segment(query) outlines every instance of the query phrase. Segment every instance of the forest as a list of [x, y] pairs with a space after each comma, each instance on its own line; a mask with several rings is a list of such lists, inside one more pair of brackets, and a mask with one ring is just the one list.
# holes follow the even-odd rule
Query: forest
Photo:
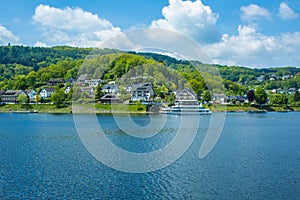
[[[17, 90], [34, 89], [38, 91], [47, 86], [49, 80], [61, 78], [65, 80], [75, 80], [79, 74], [88, 73], [93, 79], [101, 79], [106, 83], [112, 81], [117, 82], [122, 88], [126, 88], [130, 84], [142, 81], [153, 81], [155, 93], [163, 99], [167, 99], [170, 92], [186, 87], [191, 87], [199, 97], [205, 98], [207, 91], [212, 91], [215, 93], [224, 93], [228, 96], [242, 96], [247, 95], [250, 90], [254, 90], [259, 87], [264, 89], [268, 96], [269, 101], [275, 104], [286, 104], [290, 103], [298, 105], [300, 103], [295, 96], [299, 95], [300, 81], [300, 68], [289, 66], [285, 66], [278, 68], [248, 68], [240, 66], [225, 66], [214, 64], [206, 64], [199, 61], [186, 61], [180, 60], [164, 55], [152, 53], [130, 52], [123, 52], [118, 50], [106, 49], [79, 48], [66, 46], [50, 47], [42, 47], [10, 46], [0, 46], [0, 90]], [[67, 85], [64, 85], [56, 90], [60, 90]]]

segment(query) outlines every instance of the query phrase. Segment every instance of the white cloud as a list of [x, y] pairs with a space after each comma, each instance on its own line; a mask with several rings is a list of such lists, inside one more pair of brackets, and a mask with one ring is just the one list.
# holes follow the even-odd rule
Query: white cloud
[[238, 26], [238, 35], [231, 36], [224, 34], [221, 42], [206, 46], [206, 49], [208, 53], [213, 59], [215, 63], [223, 64], [238, 65], [253, 67], [279, 66], [290, 65], [299, 66], [300, 36], [300, 32], [292, 33], [284, 33], [278, 36], [267, 36], [257, 32], [255, 28], [250, 26]]
[[14, 34], [5, 27], [0, 25], [0, 43], [3, 44], [7, 45], [9, 43], [17, 43], [19, 41], [19, 37], [14, 35]]
[[121, 29], [119, 27], [115, 27], [107, 20], [99, 18], [98, 14], [93, 14], [89, 12], [85, 11], [80, 8], [73, 8], [67, 7], [63, 9], [55, 8], [48, 5], [40, 5], [36, 7], [34, 16], [32, 17], [35, 22], [41, 25], [44, 32], [44, 36], [46, 36], [47, 41], [54, 44], [65, 44], [73, 46], [97, 46], [100, 42], [118, 34], [121, 33]]
[[260, 18], [272, 19], [271, 14], [267, 9], [266, 9], [259, 6], [255, 4], [251, 4], [247, 6], [244, 6], [240, 8], [242, 12], [242, 19], [251, 21], [252, 20], [256, 20]]
[[294, 19], [298, 18], [298, 14], [293, 11], [286, 3], [282, 2], [279, 7], [279, 11], [278, 15], [281, 19], [286, 20]]
[[151, 27], [156, 28], [160, 28], [177, 31], [187, 35], [191, 37], [199, 42], [204, 43], [209, 43], [218, 41], [220, 39], [220, 35], [216, 29], [215, 25], [218, 19], [218, 14], [212, 12], [211, 8], [203, 4], [201, 0], [197, 0], [193, 2], [189, 0], [188, 1], [178, 0], [169, 0], [169, 5], [164, 7], [162, 10], [163, 17], [165, 18], [152, 21]]
[[36, 42], [34, 45], [34, 47], [47, 47], [47, 44], [43, 42], [37, 41]]

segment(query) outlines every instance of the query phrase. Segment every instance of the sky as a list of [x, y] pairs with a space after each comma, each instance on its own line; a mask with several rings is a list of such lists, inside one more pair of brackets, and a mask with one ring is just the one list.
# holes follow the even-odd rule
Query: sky
[[116, 35], [121, 35], [126, 32], [138, 29], [157, 28], [178, 32], [196, 41], [207, 54], [215, 64], [244, 66], [257, 68], [261, 67], [300, 66], [300, 0], [294, 0], [242, 0], [131, 0], [91, 0], [87, 1], [77, 0], [11, 0], [1, 2], [0, 23], [0, 45], [15, 45], [38, 46], [46, 47], [50, 46], [65, 45], [81, 47], [98, 47], [101, 43]]

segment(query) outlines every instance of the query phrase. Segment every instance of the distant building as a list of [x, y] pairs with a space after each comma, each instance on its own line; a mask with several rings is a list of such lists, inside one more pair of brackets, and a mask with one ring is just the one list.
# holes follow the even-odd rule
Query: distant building
[[198, 104], [198, 98], [196, 94], [192, 91], [189, 89], [185, 89], [177, 91], [176, 90], [176, 94], [175, 103], [179, 103], [181, 105], [193, 105]]
[[68, 87], [66, 87], [64, 92], [66, 93], [64, 94], [68, 94], [71, 90], [71, 87], [69, 85]]
[[90, 87], [96, 87], [100, 84], [104, 82], [100, 79], [92, 79], [88, 82]]
[[18, 103], [17, 98], [18, 100], [19, 95], [23, 94], [27, 95], [26, 94], [23, 90], [9, 90], [5, 91], [2, 95], [2, 101], [3, 103], [12, 104]]
[[214, 103], [221, 104], [226, 104], [227, 102], [228, 97], [224, 94], [218, 93], [217, 94], [213, 94], [212, 96], [212, 100]]
[[114, 84], [105, 84], [102, 89], [102, 92], [105, 94], [119, 94], [120, 92], [120, 91], [117, 84], [113, 83]]
[[93, 98], [91, 97], [94, 97], [94, 89], [91, 87], [80, 87], [80, 91], [83, 93], [86, 93], [89, 97]]
[[113, 94], [107, 94], [105, 95], [100, 99], [101, 103], [111, 104], [118, 103], [122, 103], [122, 101], [117, 95]]
[[131, 100], [134, 101], [149, 101], [152, 96], [154, 95], [153, 86], [151, 82], [147, 82], [145, 83], [140, 83], [132, 86], [131, 89]]
[[245, 96], [229, 96], [228, 99], [229, 102], [234, 103], [234, 100], [236, 104], [238, 104], [243, 103], [247, 101], [247, 97]]
[[264, 80], [264, 76], [262, 75], [261, 75], [255, 79], [257, 79], [257, 81], [262, 82]]
[[292, 78], [290, 77], [294, 77], [290, 75], [286, 75], [282, 77], [282, 80], [286, 80]]
[[289, 88], [288, 91], [289, 94], [293, 94], [298, 90], [295, 88]]
[[91, 80], [89, 76], [86, 74], [82, 74], [77, 78], [76, 85], [86, 86], [84, 85], [89, 85], [90, 84], [90, 80]]
[[26, 93], [29, 99], [29, 103], [34, 103], [35, 101], [35, 95], [38, 93], [33, 89], [28, 89], [30, 90], [25, 90]]
[[52, 88], [43, 88], [40, 92], [39, 94], [42, 99], [46, 99], [52, 97], [50, 96], [54, 93], [54, 89]]
[[47, 82], [47, 86], [55, 86], [59, 84], [64, 84], [65, 82], [65, 80], [61, 78], [56, 78], [58, 79], [52, 79]]

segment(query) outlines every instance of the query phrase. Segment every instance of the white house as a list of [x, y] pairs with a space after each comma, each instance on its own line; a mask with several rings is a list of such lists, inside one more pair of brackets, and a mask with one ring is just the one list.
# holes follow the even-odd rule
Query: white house
[[216, 93], [218, 94], [213, 94], [212, 96], [212, 100], [214, 103], [221, 104], [226, 104], [227, 102], [227, 97], [226, 95], [221, 93]]
[[152, 96], [154, 95], [153, 86], [151, 82], [147, 82], [145, 83], [140, 83], [132, 86], [131, 89], [131, 100], [134, 101], [149, 101]]
[[66, 93], [64, 94], [68, 94], [71, 90], [71, 87], [69, 85], [68, 87], [66, 87], [64, 92]]
[[114, 84], [105, 84], [102, 89], [102, 92], [105, 94], [119, 94], [120, 92], [120, 91], [117, 84], [113, 83]]
[[53, 93], [54, 93], [54, 89], [52, 88], [45, 88], [41, 90], [39, 94], [41, 98], [45, 99], [46, 98], [50, 98]]
[[91, 80], [89, 76], [87, 75], [89, 74], [82, 74], [77, 78], [76, 83], [76, 85], [81, 85], [82, 86], [89, 85]]
[[89, 82], [89, 86], [92, 87], [96, 87], [103, 82], [101, 79], [91, 79]]
[[32, 103], [35, 101], [35, 96], [37, 93], [34, 89], [30, 89], [25, 91], [29, 99], [29, 102]]

